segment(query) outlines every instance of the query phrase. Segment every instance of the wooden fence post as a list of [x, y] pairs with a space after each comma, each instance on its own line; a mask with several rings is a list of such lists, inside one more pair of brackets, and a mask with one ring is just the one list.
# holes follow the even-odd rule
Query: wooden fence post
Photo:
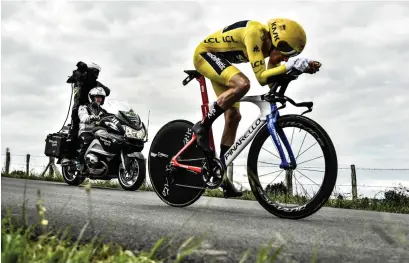
[[53, 178], [56, 171], [59, 175], [60, 173], [57, 168], [54, 161], [55, 161], [55, 158], [53, 157], [49, 157], [49, 162], [44, 170], [41, 174], [40, 177], [44, 177], [44, 176], [48, 169], [49, 169], [49, 176], [50, 174]]
[[54, 157], [49, 157], [49, 175], [52, 177], [54, 177], [54, 164], [53, 166], [54, 162]]
[[26, 173], [28, 177], [29, 175], [29, 168], [30, 158], [30, 154], [27, 154], [26, 157]]
[[357, 198], [357, 187], [356, 174], [355, 165], [352, 164], [351, 167], [351, 180], [352, 190], [352, 194], [353, 200], [356, 200]]
[[9, 148], [6, 148], [6, 163], [5, 172], [8, 176], [9, 175], [10, 165], [10, 153]]

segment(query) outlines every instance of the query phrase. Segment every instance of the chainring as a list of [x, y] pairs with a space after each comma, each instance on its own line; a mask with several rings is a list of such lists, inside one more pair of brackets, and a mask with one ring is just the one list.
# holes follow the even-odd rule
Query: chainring
[[216, 158], [213, 158], [212, 161], [211, 167], [211, 171], [210, 173], [207, 167], [209, 166], [205, 158], [204, 162], [203, 169], [202, 173], [203, 179], [208, 189], [216, 189], [221, 185], [223, 181], [226, 168], [220, 160]]

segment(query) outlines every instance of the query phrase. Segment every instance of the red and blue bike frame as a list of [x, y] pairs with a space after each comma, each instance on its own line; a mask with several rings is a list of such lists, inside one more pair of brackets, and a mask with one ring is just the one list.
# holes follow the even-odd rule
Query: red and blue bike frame
[[[276, 127], [277, 118], [280, 117], [278, 109], [285, 107], [285, 101], [288, 101], [298, 107], [307, 107], [310, 109], [302, 114], [311, 111], [312, 106], [312, 102], [295, 103], [293, 100], [280, 94], [278, 96], [269, 93], [264, 95], [248, 96], [243, 97], [240, 101], [246, 102], [250, 102], [257, 105], [260, 110], [260, 115], [244, 133], [243, 135], [239, 137], [225, 154], [221, 160], [225, 166], [228, 166], [250, 142], [261, 129], [266, 125], [273, 140], [278, 150], [281, 160], [281, 164], [278, 166], [282, 169], [296, 168], [296, 161], [293, 152], [286, 136], [282, 129]], [[209, 110], [207, 89], [205, 79], [205, 77], [201, 75], [196, 71], [185, 71], [189, 76], [182, 82], [185, 85], [194, 78], [199, 82], [200, 86], [202, 101], [201, 110], [202, 108], [202, 117], [206, 116]], [[202, 168], [200, 167], [181, 164], [177, 161], [178, 157], [189, 147], [193, 144], [196, 139], [196, 135], [194, 133], [191, 139], [171, 160], [173, 166], [183, 168], [198, 173], [202, 173]], [[212, 129], [209, 129], [209, 139], [210, 147], [215, 151]], [[287, 161], [280, 139], [281, 139], [286, 149], [289, 156], [290, 162]], [[284, 103], [282, 107], [277, 107], [276, 102]], [[283, 92], [285, 91], [286, 87], [284, 87]]]

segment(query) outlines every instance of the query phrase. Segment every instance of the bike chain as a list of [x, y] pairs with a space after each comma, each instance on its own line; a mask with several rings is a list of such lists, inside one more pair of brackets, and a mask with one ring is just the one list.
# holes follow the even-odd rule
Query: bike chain
[[[179, 184], [175, 184], [177, 186], [181, 186], [190, 188], [203, 189], [217, 189], [223, 183], [224, 176], [226, 169], [222, 162], [218, 158], [213, 158], [212, 161], [211, 173], [209, 173], [207, 161], [206, 159], [203, 160], [202, 165], [202, 177], [206, 187], [201, 187]], [[178, 168], [174, 167], [172, 164], [168, 164], [165, 169], [167, 173], [166, 178], [168, 182], [169, 186], [175, 183], [175, 179], [174, 174]]]

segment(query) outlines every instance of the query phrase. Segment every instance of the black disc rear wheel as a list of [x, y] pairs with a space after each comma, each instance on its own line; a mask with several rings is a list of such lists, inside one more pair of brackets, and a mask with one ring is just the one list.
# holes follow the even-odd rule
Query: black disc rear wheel
[[[184, 120], [174, 120], [164, 125], [157, 133], [152, 142], [149, 153], [149, 162], [148, 166], [151, 183], [155, 192], [165, 203], [171, 206], [182, 207], [190, 205], [199, 199], [205, 190], [205, 183], [201, 175], [179, 168], [175, 169], [173, 173], [169, 174], [167, 169], [170, 165], [171, 158], [175, 155], [191, 140], [193, 133], [192, 128], [194, 123]], [[180, 157], [179, 163], [189, 165], [200, 167], [204, 157], [203, 153], [194, 142]], [[186, 161], [186, 159], [197, 159], [192, 161]]]

